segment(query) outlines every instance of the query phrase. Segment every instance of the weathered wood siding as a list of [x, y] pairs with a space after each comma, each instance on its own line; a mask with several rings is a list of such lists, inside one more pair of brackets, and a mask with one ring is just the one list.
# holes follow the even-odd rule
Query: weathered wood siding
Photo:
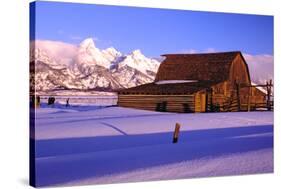
[[[248, 102], [249, 100], [251, 105], [252, 106], [256, 104], [262, 104], [266, 103], [266, 94], [254, 87], [243, 87], [243, 85], [251, 85], [251, 81], [249, 71], [246, 63], [243, 58], [239, 55], [234, 60], [230, 70], [229, 87], [229, 93], [231, 94], [232, 98], [235, 98], [240, 101], [240, 110], [245, 111], [247, 110]], [[237, 90], [237, 85], [236, 87], [235, 82], [241, 83], [242, 85], [240, 89], [239, 87], [239, 96], [238, 98], [235, 94]]]
[[228, 99], [226, 98], [231, 96], [231, 94], [229, 90], [229, 86], [227, 81], [224, 82], [222, 82], [217, 84], [213, 86], [212, 85], [212, 90], [213, 94], [212, 95], [213, 99], [213, 103], [215, 104], [219, 104], [222, 105], [225, 101], [226, 100]]
[[194, 103], [195, 96], [193, 95], [131, 95], [119, 94], [118, 97], [118, 105], [123, 107], [127, 107], [139, 109], [149, 110], [156, 111], [157, 109], [157, 104], [160, 103], [166, 102], [166, 111], [169, 112], [194, 112], [195, 110], [195, 101]]
[[195, 111], [193, 112], [201, 112], [201, 97], [200, 93], [196, 93], [195, 96]]
[[244, 93], [240, 96], [241, 104], [241, 109], [242, 111], [246, 111], [248, 110], [248, 106], [250, 106], [250, 109], [254, 109], [261, 107], [266, 107], [267, 99], [266, 94], [261, 91], [258, 89], [254, 87], [252, 87], [250, 88], [252, 89], [248, 88], [249, 89], [248, 93]]
[[206, 108], [207, 103], [206, 105], [207, 101], [207, 96], [205, 91], [201, 92], [197, 92], [195, 95], [195, 112], [206, 112], [206, 111], [207, 106]]
[[251, 84], [249, 72], [247, 65], [243, 58], [242, 59], [241, 55], [238, 55], [233, 61], [231, 66], [230, 69], [229, 76], [229, 80], [227, 81], [230, 81], [233, 88], [235, 88], [235, 84], [236, 82], [246, 84]]

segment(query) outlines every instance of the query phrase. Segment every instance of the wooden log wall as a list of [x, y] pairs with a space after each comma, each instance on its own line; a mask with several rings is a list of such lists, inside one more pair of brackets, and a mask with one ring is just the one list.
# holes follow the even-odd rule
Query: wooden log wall
[[166, 102], [166, 107], [165, 111], [170, 112], [194, 112], [195, 110], [195, 101], [194, 103], [195, 96], [193, 95], [127, 95], [119, 94], [118, 97], [118, 105], [122, 107], [128, 107], [132, 108], [148, 110], [155, 111], [157, 110], [157, 104], [161, 103]]

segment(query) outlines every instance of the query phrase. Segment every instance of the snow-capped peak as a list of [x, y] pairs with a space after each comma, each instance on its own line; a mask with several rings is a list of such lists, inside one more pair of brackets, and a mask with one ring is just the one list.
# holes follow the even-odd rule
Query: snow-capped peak
[[112, 54], [121, 53], [119, 52], [113, 47], [110, 47], [104, 50]]
[[95, 48], [95, 44], [93, 38], [87, 38], [80, 43], [80, 48], [87, 48], [91, 47]]
[[115, 58], [118, 57], [122, 56], [121, 52], [120, 52], [113, 47], [110, 47], [102, 51], [105, 55], [109, 55]]
[[144, 56], [141, 51], [142, 50], [137, 49], [137, 50], [132, 51], [131, 55], [135, 57], [143, 58]]
[[77, 58], [78, 63], [80, 64], [97, 65], [102, 66], [106, 68], [109, 68], [111, 64], [110, 60], [107, 59], [104, 55], [104, 54], [100, 49], [96, 47], [93, 39], [92, 38], [88, 38], [81, 42], [79, 48]]
[[141, 72], [145, 74], [146, 74], [150, 71], [154, 72], [156, 73], [158, 68], [160, 64], [157, 60], [151, 59], [146, 57], [142, 54], [140, 50], [133, 50], [129, 55], [125, 56], [124, 60], [118, 64], [119, 67], [128, 66], [132, 68], [136, 69]]

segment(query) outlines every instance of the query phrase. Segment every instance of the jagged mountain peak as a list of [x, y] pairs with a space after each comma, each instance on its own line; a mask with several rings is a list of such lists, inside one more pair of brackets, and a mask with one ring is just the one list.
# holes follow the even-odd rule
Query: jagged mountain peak
[[121, 57], [122, 55], [122, 53], [117, 50], [113, 47], [110, 47], [101, 51], [103, 52], [105, 56], [111, 56], [111, 61], [112, 61], [118, 57]]
[[130, 55], [136, 57], [140, 57], [141, 58], [145, 57], [142, 53], [140, 49], [135, 49], [137, 50], [132, 51]]
[[97, 65], [102, 66], [106, 68], [110, 68], [111, 63], [111, 59], [108, 59], [100, 49], [96, 47], [94, 42], [93, 38], [87, 38], [81, 42], [79, 48], [78, 47], [77, 62], [79, 64], [85, 64], [94, 66]]
[[82, 48], [87, 48], [91, 47], [95, 48], [95, 46], [96, 48], [95, 43], [93, 38], [87, 38], [85, 39], [80, 43], [79, 47]]
[[121, 53], [113, 47], [110, 47], [104, 50], [105, 51], [112, 53]]

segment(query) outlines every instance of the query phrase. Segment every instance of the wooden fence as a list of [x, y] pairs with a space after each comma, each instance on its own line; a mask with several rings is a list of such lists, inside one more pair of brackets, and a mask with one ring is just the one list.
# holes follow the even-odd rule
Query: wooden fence
[[45, 95], [41, 95], [40, 98], [40, 103], [48, 103], [48, 99], [51, 97], [54, 97], [55, 99], [55, 103], [65, 104], [72, 105], [82, 104], [87, 105], [107, 106], [117, 105], [117, 100], [118, 100], [117, 96], [76, 96], [58, 96], [54, 95], [50, 96]]
[[[236, 83], [236, 88], [233, 92], [233, 94], [229, 97], [225, 97], [223, 105], [221, 105], [209, 103], [206, 108], [208, 112], [223, 112], [250, 111], [273, 111], [274, 107], [273, 88], [272, 80], [271, 80], [265, 84], [258, 85], [254, 85], [242, 84]], [[261, 90], [256, 88], [259, 87], [263, 89], [265, 91], [259, 91], [260, 95], [256, 96], [252, 94], [254, 90]], [[246, 88], [249, 90], [244, 90], [242, 89]], [[248, 91], [248, 93], [246, 92], [244, 91]], [[259, 98], [257, 101], [257, 97]]]
[[[231, 112], [233, 110], [242, 111], [256, 111], [260, 110], [264, 111], [265, 110], [272, 111], [274, 107], [273, 94], [273, 84], [271, 79], [270, 81], [265, 84], [253, 85], [237, 83], [236, 86], [236, 98], [232, 99], [233, 101], [229, 107]], [[254, 102], [253, 99], [257, 97], [253, 95], [252, 94], [253, 89], [256, 90], [261, 90], [257, 88], [262, 88], [264, 91], [265, 100], [259, 100], [257, 103], [254, 99]], [[245, 88], [248, 88], [248, 94], [244, 95], [246, 94], [241, 95], [240, 91]], [[260, 91], [260, 93], [264, 93], [262, 92]]]

